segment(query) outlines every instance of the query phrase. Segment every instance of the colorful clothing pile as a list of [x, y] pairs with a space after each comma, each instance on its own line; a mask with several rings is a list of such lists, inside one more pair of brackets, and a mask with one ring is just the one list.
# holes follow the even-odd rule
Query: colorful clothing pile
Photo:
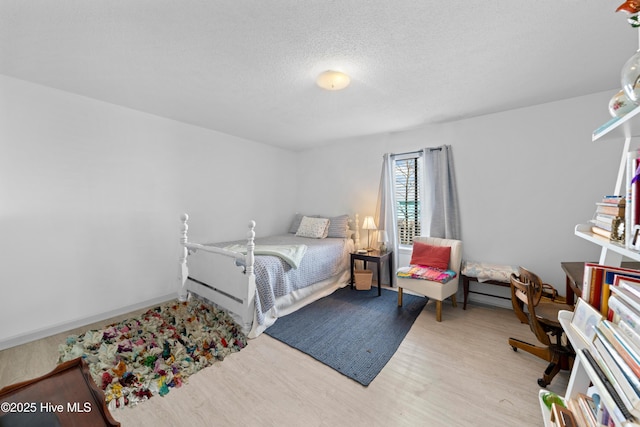
[[420, 279], [439, 282], [445, 284], [457, 275], [453, 270], [444, 270], [428, 266], [414, 265], [410, 265], [412, 266], [400, 268], [397, 272], [397, 277], [404, 278]]

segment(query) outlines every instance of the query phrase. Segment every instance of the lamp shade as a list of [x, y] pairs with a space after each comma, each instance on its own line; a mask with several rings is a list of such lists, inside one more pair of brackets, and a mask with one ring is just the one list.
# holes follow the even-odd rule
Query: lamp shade
[[388, 242], [388, 235], [386, 231], [384, 230], [378, 230], [378, 242], [380, 243], [384, 243]]
[[374, 220], [372, 216], [366, 216], [363, 222], [363, 224], [362, 228], [365, 230], [376, 230], [377, 228], [375, 224]]

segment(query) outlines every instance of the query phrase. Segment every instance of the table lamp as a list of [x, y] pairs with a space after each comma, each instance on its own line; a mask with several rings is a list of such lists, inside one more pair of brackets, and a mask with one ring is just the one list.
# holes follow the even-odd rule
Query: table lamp
[[375, 224], [374, 220], [372, 216], [365, 216], [362, 228], [367, 231], [368, 239], [368, 245], [366, 249], [369, 253], [375, 249], [371, 247], [370, 236], [370, 230], [376, 230], [377, 228]]
[[384, 230], [378, 230], [378, 241], [380, 244], [379, 249], [381, 253], [385, 253], [387, 252], [387, 248], [386, 244], [388, 241], [388, 235], [386, 231]]

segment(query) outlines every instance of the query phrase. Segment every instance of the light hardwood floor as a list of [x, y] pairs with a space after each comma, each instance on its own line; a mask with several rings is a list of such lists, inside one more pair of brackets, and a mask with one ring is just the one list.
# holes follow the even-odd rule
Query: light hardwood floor
[[[125, 426], [475, 426], [542, 426], [543, 422], [538, 400], [538, 380], [547, 363], [521, 351], [513, 352], [507, 341], [510, 336], [536, 342], [527, 325], [520, 324], [511, 310], [476, 305], [454, 308], [447, 302], [443, 306], [443, 322], [435, 322], [435, 303], [429, 302], [391, 360], [368, 387], [364, 387], [302, 353], [264, 334], [250, 342], [245, 349], [190, 377], [187, 384], [163, 397], [157, 396], [135, 407], [115, 410], [112, 415]], [[67, 332], [0, 352], [0, 387], [41, 375], [54, 368], [57, 357], [57, 346], [64, 341]], [[563, 394], [568, 381], [568, 372], [561, 372], [547, 389]], [[72, 332], [80, 333], [88, 327]]]

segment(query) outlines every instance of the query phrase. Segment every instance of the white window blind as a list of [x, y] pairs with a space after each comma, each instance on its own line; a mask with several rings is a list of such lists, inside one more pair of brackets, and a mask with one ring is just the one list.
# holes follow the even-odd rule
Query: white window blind
[[414, 154], [394, 157], [394, 169], [396, 210], [398, 221], [398, 240], [400, 245], [412, 245], [414, 236], [420, 236], [421, 218], [421, 187], [422, 161], [421, 156]]

